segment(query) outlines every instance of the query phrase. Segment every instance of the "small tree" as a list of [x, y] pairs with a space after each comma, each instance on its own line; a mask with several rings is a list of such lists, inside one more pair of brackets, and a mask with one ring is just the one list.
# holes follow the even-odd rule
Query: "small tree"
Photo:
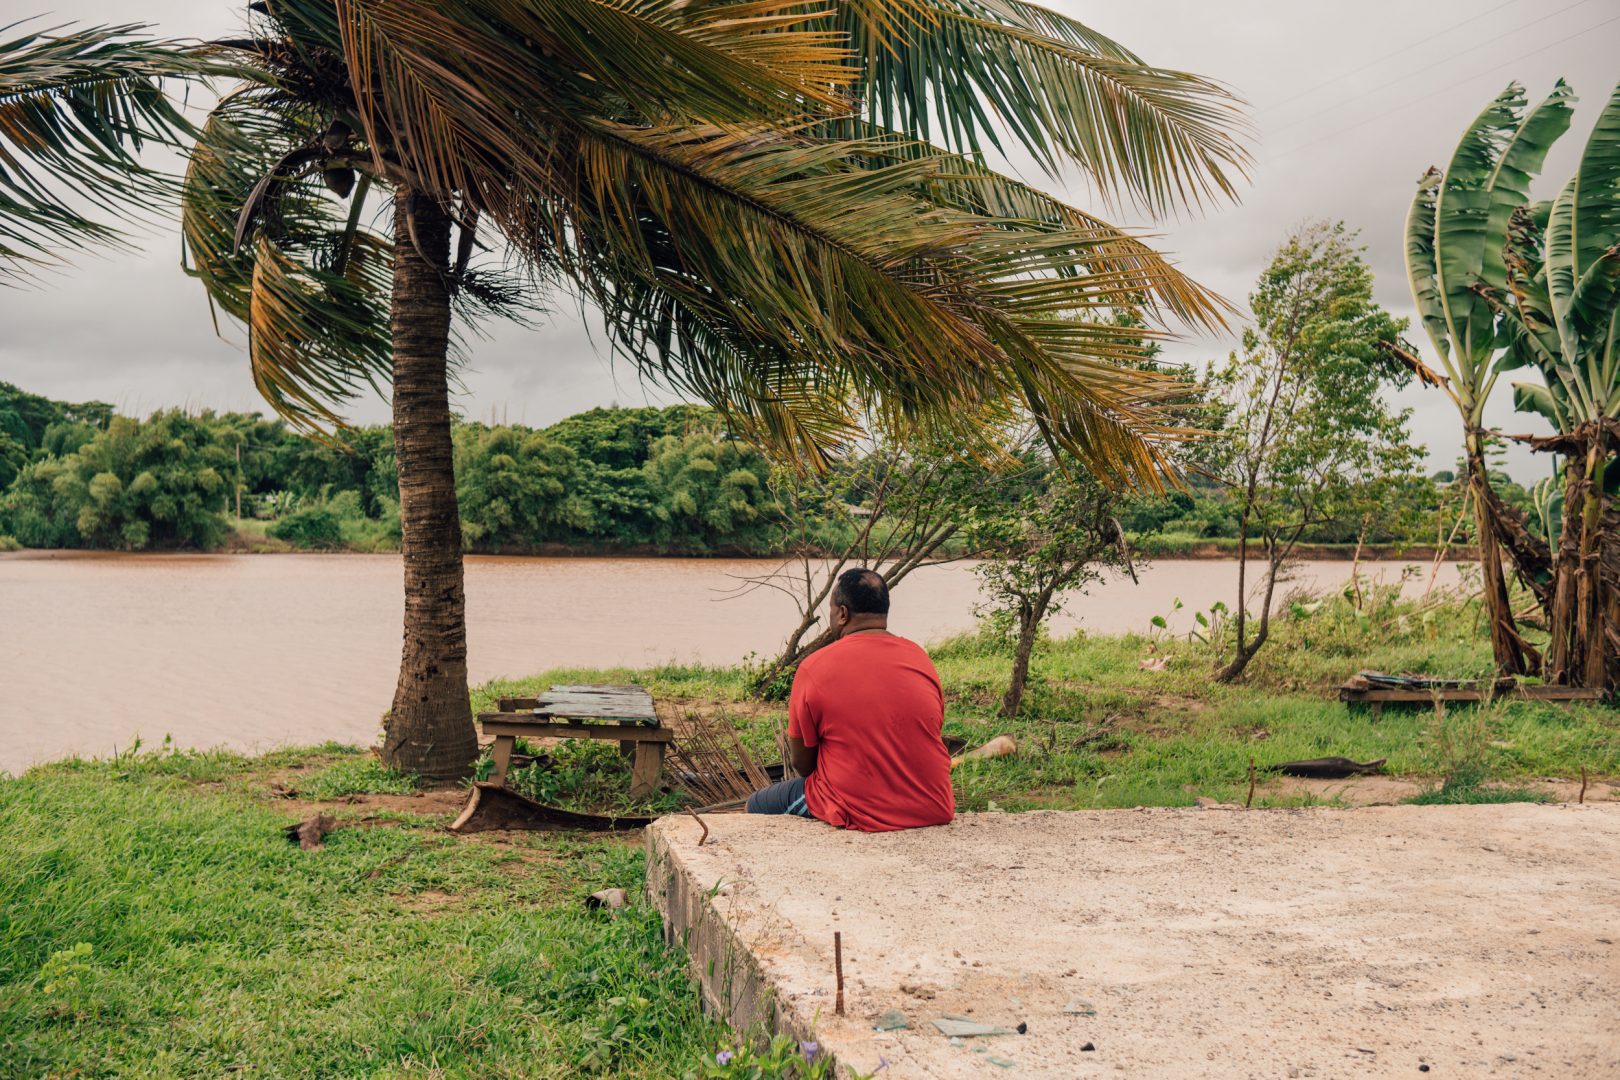
[[977, 544], [993, 554], [975, 569], [983, 581], [990, 611], [1007, 618], [1014, 637], [1013, 667], [999, 713], [1009, 719], [1017, 714], [1026, 687], [1032, 654], [1042, 625], [1049, 616], [1060, 611], [1065, 597], [1100, 579], [1106, 569], [1125, 570], [1134, 576], [1124, 532], [1116, 516], [1114, 497], [1072, 458], [1054, 460], [1030, 453], [1025, 469], [1001, 482], [1001, 491], [1008, 496], [980, 506], [970, 526]]
[[[1403, 383], [1411, 375], [1393, 355], [1405, 325], [1372, 301], [1373, 276], [1342, 224], [1315, 223], [1298, 228], [1278, 251], [1249, 298], [1255, 324], [1244, 331], [1242, 347], [1209, 374], [1210, 396], [1223, 412], [1218, 433], [1201, 448], [1207, 467], [1230, 487], [1238, 512], [1239, 568], [1234, 655], [1217, 676], [1224, 683], [1238, 678], [1268, 639], [1276, 582], [1305, 530], [1331, 522], [1358, 519], [1378, 505], [1381, 491], [1409, 477], [1417, 459], [1405, 429], [1409, 412], [1392, 410], [1380, 396], [1386, 385]], [[1251, 617], [1249, 565], [1257, 547], [1264, 566], [1258, 609]]]
[[963, 525], [976, 499], [985, 491], [989, 474], [960, 448], [936, 443], [920, 448], [890, 440], [864, 454], [837, 460], [825, 473], [809, 474], [779, 468], [772, 484], [782, 508], [779, 547], [789, 553], [786, 561], [771, 573], [743, 579], [734, 596], [769, 587], [792, 598], [799, 616], [777, 656], [759, 669], [753, 683], [756, 692], [771, 694], [805, 657], [835, 640], [830, 626], [813, 634], [839, 574], [851, 566], [865, 566], [881, 574], [892, 592], [916, 569], [957, 561], [975, 553], [963, 537]]

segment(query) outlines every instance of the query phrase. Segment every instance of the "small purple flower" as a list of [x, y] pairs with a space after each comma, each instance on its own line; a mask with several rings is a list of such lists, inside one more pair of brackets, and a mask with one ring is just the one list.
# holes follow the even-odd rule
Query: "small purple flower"
[[879, 1059], [879, 1063], [876, 1069], [875, 1068], [873, 1073], [880, 1072], [889, 1067], [890, 1063], [886, 1058], [880, 1055]]
[[813, 1063], [819, 1051], [819, 1044], [814, 1041], [800, 1042], [801, 1053], [807, 1063]]
[[728, 1065], [734, 1056], [733, 1050], [722, 1050], [716, 1054], [716, 1063], [723, 1066]]

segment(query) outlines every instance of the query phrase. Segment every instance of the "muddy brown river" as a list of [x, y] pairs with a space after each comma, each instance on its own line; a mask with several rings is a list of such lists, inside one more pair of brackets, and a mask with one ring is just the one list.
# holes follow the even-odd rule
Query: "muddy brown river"
[[[127, 555], [21, 552], [0, 556], [0, 771], [73, 754], [106, 755], [140, 740], [153, 747], [169, 734], [179, 746], [255, 749], [332, 740], [364, 744], [373, 739], [392, 694], [400, 648], [401, 566], [397, 555]], [[738, 662], [750, 653], [772, 655], [796, 617], [792, 600], [767, 588], [732, 596], [741, 578], [767, 573], [780, 564], [767, 560], [473, 557], [468, 560], [469, 660], [474, 682], [571, 666], [645, 666], [667, 661]], [[1142, 573], [1140, 584], [1112, 579], [1073, 599], [1052, 630], [1146, 631], [1153, 614], [1164, 614], [1182, 631], [1191, 625], [1191, 611], [1222, 599], [1231, 605], [1237, 564], [1225, 561], [1158, 560]], [[972, 627], [980, 592], [970, 567], [962, 564], [921, 570], [895, 591], [892, 627], [924, 643]], [[1309, 562], [1300, 566], [1296, 583], [1327, 589], [1348, 580], [1348, 562]], [[1387, 581], [1399, 580], [1401, 563], [1363, 565]], [[1457, 581], [1450, 564], [1439, 573], [1441, 586]], [[1176, 597], [1187, 606], [1172, 616]]]

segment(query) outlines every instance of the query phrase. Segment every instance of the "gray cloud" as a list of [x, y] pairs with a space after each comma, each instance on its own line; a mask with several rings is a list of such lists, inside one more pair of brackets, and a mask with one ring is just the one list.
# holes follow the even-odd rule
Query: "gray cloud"
[[[1411, 317], [1401, 253], [1401, 227], [1415, 179], [1429, 164], [1443, 164], [1461, 130], [1510, 78], [1541, 94], [1561, 75], [1583, 96], [1573, 129], [1555, 151], [1539, 189], [1547, 194], [1568, 176], [1601, 102], [1620, 77], [1620, 6], [1613, 0], [1572, 3], [1366, 0], [1350, 5], [1326, 0], [1141, 0], [1129, 5], [1058, 0], [1052, 5], [1119, 39], [1157, 65], [1187, 69], [1225, 82], [1252, 103], [1257, 131], [1256, 168], [1238, 206], [1210, 206], [1202, 214], [1155, 225], [1118, 212], [1105, 216], [1146, 229], [1196, 277], [1239, 303], [1289, 226], [1313, 217], [1343, 220], [1361, 231], [1385, 306]], [[0, 291], [0, 377], [53, 397], [106, 399], [137, 414], [174, 404], [225, 409], [263, 409], [248, 372], [237, 327], [216, 338], [202, 289], [178, 270], [178, 235], [168, 226], [150, 229], [136, 252], [87, 257], [36, 291]], [[575, 302], [561, 297], [552, 316], [535, 329], [493, 326], [488, 340], [472, 340], [459, 405], [468, 417], [544, 424], [593, 405], [668, 400], [623, 364], [611, 365], [599, 334], [592, 338]], [[202, 0], [143, 0], [138, 10], [161, 34], [202, 38], [239, 28], [243, 6]], [[1429, 447], [1431, 464], [1449, 468], [1459, 441], [1455, 411], [1438, 393], [1407, 390], [1397, 400], [1414, 409], [1414, 437]], [[48, 22], [119, 23], [135, 16], [122, 0], [55, 0]], [[1231, 348], [1230, 341], [1196, 339], [1174, 342], [1166, 352], [1177, 361], [1196, 365]], [[1103, 209], [1078, 179], [1047, 180], [1025, 166], [1023, 175], [1087, 208]], [[1507, 431], [1535, 430], [1531, 419], [1514, 414], [1504, 387], [1487, 415]], [[1509, 469], [1526, 481], [1545, 473], [1546, 463], [1514, 450]], [[387, 403], [367, 397], [350, 411], [360, 423], [386, 419]]]

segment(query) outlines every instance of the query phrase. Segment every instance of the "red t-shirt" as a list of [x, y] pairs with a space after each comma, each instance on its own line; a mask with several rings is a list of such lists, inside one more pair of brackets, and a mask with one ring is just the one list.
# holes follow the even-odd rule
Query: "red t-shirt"
[[955, 815], [949, 756], [942, 740], [943, 696], [939, 678], [926, 652], [913, 642], [896, 636], [867, 632], [850, 635], [810, 655], [800, 664], [793, 682], [788, 733], [818, 751], [817, 766], [804, 785], [808, 809], [817, 818], [833, 825], [871, 832], [944, 824]]

